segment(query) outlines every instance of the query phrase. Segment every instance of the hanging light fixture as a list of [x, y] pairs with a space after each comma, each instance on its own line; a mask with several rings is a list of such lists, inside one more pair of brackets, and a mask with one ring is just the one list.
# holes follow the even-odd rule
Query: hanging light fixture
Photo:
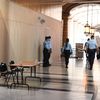
[[90, 33], [90, 25], [88, 23], [88, 16], [89, 10], [88, 12], [89, 8], [89, 4], [87, 4], [87, 22], [85, 26], [84, 25], [85, 31], [84, 29], [84, 33], [87, 37]]
[[90, 34], [93, 35], [95, 34], [95, 28], [91, 26], [90, 30]]
[[94, 35], [95, 31], [95, 28], [93, 26], [93, 5], [92, 5], [91, 18], [91, 24], [90, 31], [90, 35]]

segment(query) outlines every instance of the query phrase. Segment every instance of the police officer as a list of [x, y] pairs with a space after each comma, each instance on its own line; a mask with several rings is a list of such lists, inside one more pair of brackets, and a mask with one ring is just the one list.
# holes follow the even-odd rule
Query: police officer
[[97, 45], [96, 40], [95, 40], [93, 35], [92, 35], [90, 40], [88, 42], [88, 58], [90, 66], [90, 70], [92, 70], [95, 57], [95, 53], [97, 48]]
[[64, 44], [64, 52], [65, 60], [66, 68], [68, 68], [69, 59], [71, 54], [72, 54], [72, 48], [70, 43], [69, 42], [69, 38], [67, 38], [65, 43]]
[[89, 37], [85, 43], [84, 48], [86, 55], [86, 61], [88, 61], [88, 43], [90, 39]]
[[51, 40], [51, 36], [47, 36], [46, 35], [45, 40], [43, 44], [43, 67], [47, 67], [51, 65], [49, 62], [50, 56], [52, 51]]

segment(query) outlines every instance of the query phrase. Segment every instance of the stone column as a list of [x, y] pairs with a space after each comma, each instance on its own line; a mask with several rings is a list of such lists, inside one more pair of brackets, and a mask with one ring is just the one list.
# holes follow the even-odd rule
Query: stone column
[[64, 15], [63, 18], [63, 31], [62, 42], [62, 46], [66, 40], [66, 39], [68, 36], [68, 16]]

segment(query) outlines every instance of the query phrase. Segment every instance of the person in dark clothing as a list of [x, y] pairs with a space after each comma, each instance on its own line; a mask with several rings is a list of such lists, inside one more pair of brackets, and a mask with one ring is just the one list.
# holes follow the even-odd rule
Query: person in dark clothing
[[66, 68], [68, 68], [69, 59], [71, 54], [72, 54], [72, 48], [70, 42], [69, 44], [69, 39], [67, 38], [65, 43], [64, 44], [64, 54], [65, 60]]
[[90, 39], [88, 38], [86, 42], [85, 43], [84, 47], [86, 55], [87, 61], [88, 59], [88, 43]]
[[47, 36], [46, 35], [45, 40], [43, 44], [43, 67], [47, 67], [51, 65], [49, 62], [50, 56], [52, 51], [51, 42], [51, 36]]
[[95, 53], [97, 48], [97, 44], [95, 38], [94, 40], [94, 36], [91, 36], [91, 38], [88, 43], [88, 49], [89, 47], [88, 52], [88, 58], [90, 66], [90, 70], [92, 70], [95, 57]]

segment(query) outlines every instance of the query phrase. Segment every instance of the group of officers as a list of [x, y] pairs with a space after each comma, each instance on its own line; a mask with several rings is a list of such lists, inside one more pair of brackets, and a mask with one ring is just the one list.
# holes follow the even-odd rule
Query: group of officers
[[[51, 36], [47, 36], [46, 35], [45, 40], [43, 43], [43, 67], [47, 67], [52, 65], [49, 63], [50, 56], [52, 52], [52, 47], [51, 40]], [[65, 63], [67, 69], [68, 68], [69, 58], [72, 53], [72, 48], [70, 42], [69, 44], [69, 39], [67, 38], [65, 43], [64, 44], [63, 50], [65, 57], [64, 55], [65, 59]]]
[[[43, 67], [47, 67], [52, 65], [49, 63], [50, 56], [52, 52], [52, 47], [51, 40], [51, 36], [47, 36], [46, 35], [45, 40], [43, 43]], [[65, 43], [64, 44], [63, 50], [65, 57], [64, 55], [65, 59], [65, 63], [67, 69], [68, 68], [69, 58], [72, 53], [72, 48], [70, 42], [69, 44], [69, 39], [67, 38]]]
[[[92, 70], [93, 69], [93, 65], [95, 57], [95, 54], [97, 50], [97, 46], [96, 39], [95, 41], [93, 34], [90, 38], [90, 40], [89, 38], [85, 44], [85, 50], [87, 59], [89, 63], [89, 69]], [[51, 40], [51, 36], [47, 36], [46, 35], [45, 40], [43, 43], [43, 67], [47, 67], [51, 65], [49, 62], [49, 60], [52, 50]], [[72, 54], [72, 48], [69, 42], [69, 40], [67, 37], [66, 42], [64, 46], [65, 61], [66, 67], [67, 69], [68, 67], [68, 66], [70, 54]]]

